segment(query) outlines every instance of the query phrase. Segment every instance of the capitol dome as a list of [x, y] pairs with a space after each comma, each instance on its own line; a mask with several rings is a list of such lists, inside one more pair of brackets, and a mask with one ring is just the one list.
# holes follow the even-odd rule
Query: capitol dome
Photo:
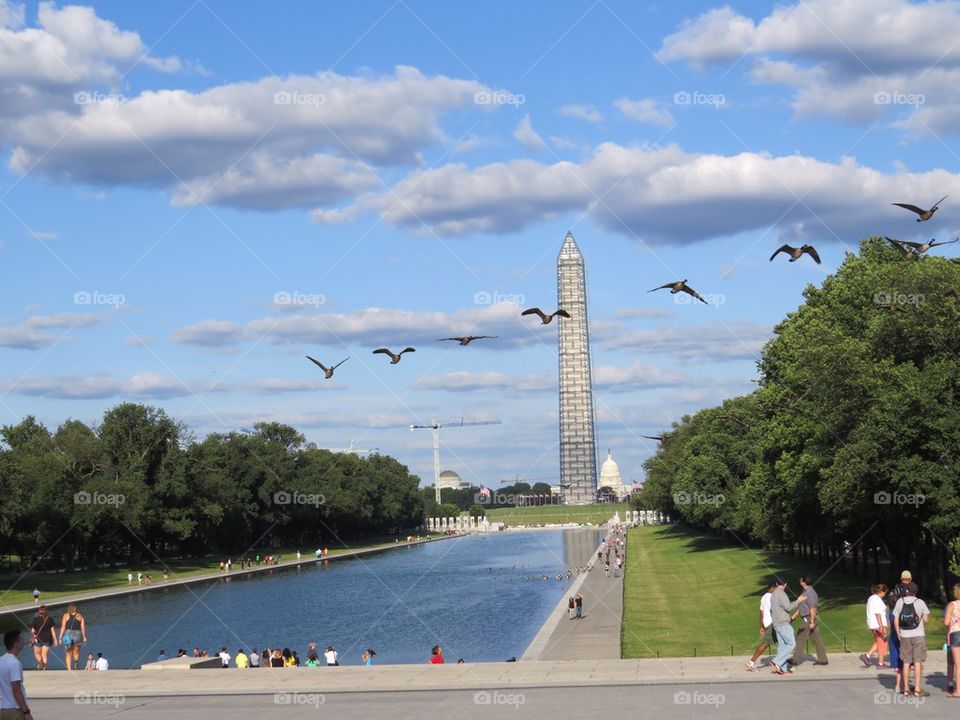
[[622, 489], [622, 480], [618, 464], [613, 460], [611, 451], [608, 449], [607, 459], [603, 463], [600, 470], [600, 476], [599, 481], [600, 487], [606, 486], [617, 491], [619, 493]]

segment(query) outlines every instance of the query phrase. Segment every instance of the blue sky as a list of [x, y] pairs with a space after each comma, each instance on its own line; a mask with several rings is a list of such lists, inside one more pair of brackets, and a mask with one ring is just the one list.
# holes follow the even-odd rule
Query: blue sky
[[[380, 448], [431, 480], [430, 434], [406, 429], [431, 418], [501, 419], [503, 425], [446, 432], [442, 465], [475, 482], [557, 477], [556, 330], [519, 317], [521, 307], [556, 305], [555, 257], [569, 229], [586, 257], [600, 454], [612, 447], [626, 479], [642, 479], [642, 462], [656, 447], [639, 435], [659, 433], [683, 415], [750, 390], [757, 356], [775, 323], [799, 304], [805, 284], [820, 282], [865, 235], [944, 239], [957, 232], [960, 47], [960, 4], [885, 0], [812, 0], [802, 3], [493, 2], [461, 7], [442, 2], [280, 3], [268, 12], [249, 2], [92, 3], [76, 6], [0, 1], [0, 423], [34, 414], [54, 428], [67, 417], [95, 423], [106, 409], [127, 399], [157, 405], [201, 434], [245, 428], [260, 420], [289, 421], [320, 446]], [[648, 289], [685, 277], [712, 305], [684, 304]], [[824, 263], [767, 261], [783, 242], [816, 244]], [[951, 194], [934, 220], [920, 227], [891, 201], [929, 204]], [[329, 382], [303, 358], [307, 353], [329, 364], [350, 357]], [[463, 348], [434, 339], [463, 333], [500, 336]], [[395, 367], [372, 348], [417, 346]]]

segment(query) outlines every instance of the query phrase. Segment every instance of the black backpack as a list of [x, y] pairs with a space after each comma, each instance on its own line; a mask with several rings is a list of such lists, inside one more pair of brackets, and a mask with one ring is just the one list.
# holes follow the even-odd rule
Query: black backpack
[[901, 630], [916, 630], [920, 625], [920, 617], [915, 608], [916, 599], [910, 603], [903, 602], [902, 608], [899, 617], [899, 625]]

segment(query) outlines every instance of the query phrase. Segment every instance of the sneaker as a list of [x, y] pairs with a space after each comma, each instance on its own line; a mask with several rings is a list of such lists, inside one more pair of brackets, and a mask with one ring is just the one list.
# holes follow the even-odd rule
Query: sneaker
[[782, 675], [786, 674], [783, 669], [774, 662], [771, 661], [770, 665], [771, 665], [774, 674]]
[[859, 659], [863, 662], [865, 667], [870, 667], [872, 664], [871, 658], [865, 653], [860, 653]]
[[752, 672], [756, 670], [755, 662], [751, 660], [752, 661], [748, 661], [745, 665], [746, 670]]
[[815, 666], [827, 666], [829, 663], [829, 661], [816, 661], [812, 664]]

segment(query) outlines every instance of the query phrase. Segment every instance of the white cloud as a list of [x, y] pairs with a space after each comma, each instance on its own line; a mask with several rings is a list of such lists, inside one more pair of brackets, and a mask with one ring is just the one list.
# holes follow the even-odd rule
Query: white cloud
[[571, 104], [560, 107], [557, 111], [560, 115], [577, 119], [592, 123], [600, 123], [603, 119], [602, 114], [593, 106]]
[[613, 103], [623, 116], [641, 122], [661, 127], [670, 127], [675, 122], [671, 112], [654, 99], [648, 98], [637, 100], [632, 100], [625, 98], [620, 98]]
[[955, 2], [928, 2], [917, 4], [902, 0], [809, 0], [777, 7], [757, 22], [727, 7], [706, 11], [663, 40], [658, 56], [665, 61], [685, 60], [698, 67], [735, 62], [744, 56], [757, 58], [749, 76], [755, 81], [794, 88], [793, 107], [798, 116], [822, 114], [857, 123], [870, 123], [890, 114], [897, 116], [897, 124], [914, 134], [930, 130], [943, 131], [960, 129], [960, 113], [953, 90], [960, 81], [960, 48], [954, 40], [960, 33], [960, 6]]
[[533, 128], [531, 119], [529, 114], [525, 114], [513, 132], [513, 137], [522, 145], [527, 148], [539, 152], [546, 150], [546, 145], [541, 137]]
[[[912, 232], [910, 219], [889, 205], [893, 201], [932, 202], [943, 194], [960, 195], [960, 175], [943, 170], [884, 173], [846, 158], [835, 164], [803, 155], [774, 156], [764, 153], [743, 152], [735, 155], [687, 153], [678, 146], [657, 147], [603, 143], [581, 162], [564, 161], [551, 164], [525, 159], [470, 168], [462, 164], [449, 164], [413, 173], [396, 184], [390, 193], [370, 194], [336, 213], [317, 211], [312, 215], [317, 222], [343, 222], [373, 210], [388, 224], [418, 231], [424, 223], [438, 235], [457, 236], [473, 233], [507, 233], [552, 220], [566, 213], [588, 212], [605, 229], [654, 244], [689, 243], [756, 230], [792, 228], [801, 223], [807, 236], [834, 241], [839, 237], [853, 241], [876, 231], [878, 218], [884, 218], [884, 232]], [[953, 211], [947, 206], [940, 212], [948, 218]]]
[[166, 399], [220, 391], [224, 389], [211, 383], [185, 383], [173, 378], [166, 378], [153, 373], [142, 372], [125, 379], [101, 375], [86, 377], [28, 377], [0, 382], [0, 387], [10, 393], [31, 396], [74, 400], [85, 399], [100, 399], [118, 396], [136, 398]]
[[374, 170], [365, 163], [326, 155], [278, 160], [265, 153], [255, 153], [240, 167], [233, 167], [221, 176], [208, 176], [181, 185], [171, 202], [176, 206], [188, 206], [202, 203], [265, 210], [307, 207], [332, 204], [380, 185]]
[[57, 8], [53, 2], [41, 2], [38, 7], [37, 27], [26, 27], [23, 5], [0, 1], [0, 117], [15, 117], [51, 107], [69, 110], [74, 103], [73, 92], [118, 84], [126, 71], [140, 61], [160, 71], [176, 71], [182, 66], [178, 58], [159, 58], [151, 56], [138, 33], [119, 29], [114, 23], [98, 17], [94, 8], [76, 5]]
[[538, 374], [512, 375], [496, 371], [474, 372], [461, 371], [436, 375], [425, 376], [415, 383], [415, 388], [427, 390], [443, 390], [457, 392], [485, 391], [493, 389], [526, 392], [539, 392], [557, 388], [557, 376]]
[[9, 0], [0, 0], [0, 28], [16, 28], [22, 26], [25, 22], [25, 9], [23, 3], [14, 3]]
[[242, 326], [234, 322], [209, 320], [186, 326], [175, 331], [173, 335], [173, 340], [178, 343], [198, 345], [209, 347], [218, 347], [235, 344], [244, 340], [246, 334]]
[[634, 351], [655, 354], [665, 354], [682, 360], [751, 359], [758, 357], [763, 346], [772, 336], [772, 327], [748, 321], [739, 321], [731, 323], [716, 322], [706, 325], [677, 327], [669, 326], [648, 330], [637, 330], [607, 331], [597, 339], [604, 349]]
[[13, 149], [9, 165], [14, 171], [45, 175], [61, 181], [100, 185], [143, 185], [175, 188], [175, 203], [188, 204], [193, 193], [207, 190], [211, 200], [229, 205], [269, 209], [332, 203], [377, 183], [368, 165], [419, 164], [421, 149], [450, 142], [438, 122], [443, 113], [473, 105], [474, 93], [484, 89], [480, 83], [437, 76], [427, 77], [414, 68], [397, 67], [392, 74], [380, 76], [345, 76], [330, 72], [313, 75], [293, 75], [220, 85], [200, 92], [155, 89], [117, 102], [99, 102], [34, 114], [0, 127]]
[[500, 303], [451, 313], [377, 308], [369, 308], [348, 313], [316, 313], [254, 319], [243, 325], [226, 321], [207, 320], [178, 329], [173, 336], [174, 342], [212, 347], [223, 347], [258, 338], [274, 344], [305, 343], [332, 346], [340, 346], [352, 343], [386, 347], [419, 344], [421, 348], [448, 349], [455, 343], [437, 343], [438, 338], [475, 334], [497, 335], [496, 339], [475, 342], [468, 349], [455, 346], [454, 351], [465, 350], [469, 352], [510, 349], [537, 342], [538, 333], [532, 333], [528, 319], [520, 316], [520, 307], [513, 303]]
[[[36, 349], [44, 347], [49, 347], [63, 341], [64, 336], [68, 335], [71, 330], [79, 328], [89, 328], [102, 323], [104, 319], [99, 316], [90, 314], [65, 313], [50, 315], [35, 315], [20, 324], [7, 326], [0, 326], [0, 347], [5, 347], [23, 349]], [[64, 330], [59, 335], [43, 331], [47, 330]]]

